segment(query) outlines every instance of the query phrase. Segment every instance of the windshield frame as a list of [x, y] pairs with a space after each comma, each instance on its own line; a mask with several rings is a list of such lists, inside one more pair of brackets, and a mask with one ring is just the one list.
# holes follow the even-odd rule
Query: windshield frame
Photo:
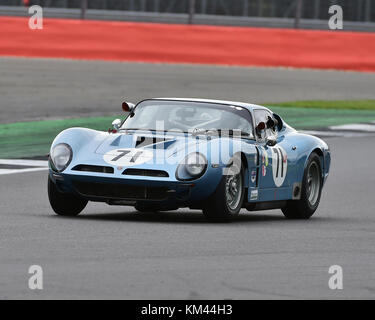
[[[254, 118], [252, 113], [250, 109], [246, 107], [239, 105], [235, 103], [227, 103], [223, 101], [223, 103], [214, 102], [210, 101], [190, 100], [184, 99], [178, 100], [180, 99], [157, 99], [145, 99], [138, 102], [135, 106], [132, 112], [136, 113], [136, 108], [142, 103], [147, 101], [156, 102], [173, 102], [205, 104], [214, 105], [216, 109], [222, 109], [226, 111], [236, 113], [234, 110], [229, 109], [231, 106], [240, 108], [245, 111], [246, 117], [239, 115], [241, 117], [245, 118], [250, 124], [252, 129], [248, 136], [241, 135], [239, 136], [231, 136], [233, 137], [250, 140], [256, 141], [255, 129], [254, 124]], [[134, 130], [153, 131], [158, 132], [154, 129], [132, 128], [122, 128], [128, 118], [130, 114], [130, 112], [122, 122], [120, 128], [121, 131], [126, 130]], [[186, 131], [165, 130], [162, 132], [172, 132], [188, 134], [192, 134], [192, 132]]]

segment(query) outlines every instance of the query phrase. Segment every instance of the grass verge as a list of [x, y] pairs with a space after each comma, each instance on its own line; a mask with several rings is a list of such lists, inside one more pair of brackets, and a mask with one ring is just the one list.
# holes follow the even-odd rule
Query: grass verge
[[[67, 128], [74, 127], [84, 127], [104, 131], [111, 127], [111, 122], [117, 116], [110, 116], [106, 117], [95, 117], [27, 122], [23, 122], [8, 124], [0, 124], [0, 158], [22, 158], [46, 155], [49, 151], [51, 143], [58, 133]], [[375, 120], [375, 100], [362, 100], [360, 101], [302, 101], [273, 104], [267, 104], [274, 112], [279, 114], [286, 122], [297, 129], [316, 129], [323, 128], [334, 125], [353, 123], [367, 122]]]
[[283, 107], [301, 108], [316, 109], [324, 109], [355, 110], [375, 110], [375, 100], [342, 100], [330, 101], [314, 100], [309, 101], [296, 101], [277, 103], [268, 103], [265, 105], [275, 105]]
[[112, 122], [117, 116], [109, 116], [107, 117], [97, 117], [55, 120], [51, 120], [27, 122], [23, 122], [7, 124], [0, 124], [0, 158], [19, 158], [39, 156], [48, 154], [50, 146], [57, 134], [63, 130], [72, 127], [82, 127], [105, 131], [109, 129]]
[[341, 110], [333, 109], [305, 108], [270, 106], [270, 109], [281, 116], [288, 124], [297, 129], [320, 129], [335, 125], [366, 122], [375, 120], [375, 110], [359, 110], [345, 109]]

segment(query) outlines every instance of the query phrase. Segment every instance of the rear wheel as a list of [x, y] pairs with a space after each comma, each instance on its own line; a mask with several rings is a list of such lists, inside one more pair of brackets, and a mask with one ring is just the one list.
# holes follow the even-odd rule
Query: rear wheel
[[68, 194], [60, 192], [57, 187], [55, 183], [48, 176], [48, 195], [51, 206], [55, 213], [62, 216], [77, 216], [87, 205], [88, 201], [78, 197], [73, 194]]
[[322, 176], [321, 161], [319, 157], [316, 153], [312, 153], [309, 158], [307, 165], [304, 172], [303, 183], [302, 181], [301, 199], [297, 200], [289, 201], [286, 207], [281, 210], [287, 218], [292, 219], [308, 219], [313, 215], [317, 208], [319, 204], [321, 195], [322, 187]]
[[208, 220], [215, 221], [227, 221], [238, 215], [243, 203], [245, 187], [244, 186], [244, 173], [243, 166], [235, 161], [231, 168], [230, 167], [226, 175], [223, 175], [222, 179], [213, 195], [206, 201], [203, 207], [203, 213]]

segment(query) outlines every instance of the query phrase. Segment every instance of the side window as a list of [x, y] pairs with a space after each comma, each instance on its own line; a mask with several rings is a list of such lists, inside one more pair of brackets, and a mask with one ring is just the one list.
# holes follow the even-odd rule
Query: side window
[[[260, 122], [264, 122], [265, 123], [268, 121], [269, 117], [272, 117], [271, 113], [266, 110], [255, 110], [254, 113], [255, 118], [255, 122], [256, 128]], [[263, 141], [264, 140], [268, 137], [277, 135], [276, 134], [276, 132], [272, 129], [270, 129], [266, 128], [261, 134], [257, 133], [258, 138]]]
[[249, 137], [254, 139], [253, 133], [253, 129], [252, 126], [249, 121], [244, 118], [241, 117], [239, 120], [239, 122], [238, 129], [249, 134]]

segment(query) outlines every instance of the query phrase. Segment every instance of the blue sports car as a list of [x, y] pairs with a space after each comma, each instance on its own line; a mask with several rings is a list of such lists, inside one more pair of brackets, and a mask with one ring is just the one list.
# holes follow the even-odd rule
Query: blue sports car
[[298, 132], [287, 124], [281, 117], [265, 107], [247, 103], [228, 101], [197, 99], [160, 98], [143, 100], [136, 105], [124, 102], [123, 109], [127, 113], [124, 120], [116, 119], [108, 133], [84, 128], [72, 128], [62, 131], [52, 143], [49, 158], [48, 196], [53, 210], [59, 215], [70, 216], [78, 215], [90, 201], [98, 201], [113, 205], [133, 206], [140, 212], [171, 210], [183, 207], [202, 210], [209, 220], [229, 220], [239, 214], [241, 207], [250, 211], [274, 209], [281, 209], [287, 218], [307, 219], [315, 212], [319, 204], [323, 186], [328, 176], [330, 165], [330, 150], [326, 143], [319, 138]]

